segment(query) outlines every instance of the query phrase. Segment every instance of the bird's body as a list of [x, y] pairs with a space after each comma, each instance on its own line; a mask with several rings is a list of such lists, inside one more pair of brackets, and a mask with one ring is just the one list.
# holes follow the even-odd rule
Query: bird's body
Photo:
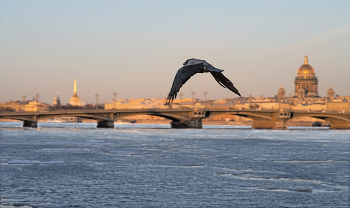
[[197, 73], [205, 73], [210, 72], [214, 78], [222, 87], [227, 88], [233, 92], [241, 96], [237, 89], [234, 87], [232, 82], [228, 79], [221, 73], [223, 70], [215, 68], [210, 64], [204, 60], [196, 59], [192, 58], [187, 60], [183, 63], [183, 67], [179, 69], [174, 79], [172, 87], [166, 99], [166, 101], [165, 105], [170, 105], [176, 97], [181, 87], [185, 84], [187, 80]]

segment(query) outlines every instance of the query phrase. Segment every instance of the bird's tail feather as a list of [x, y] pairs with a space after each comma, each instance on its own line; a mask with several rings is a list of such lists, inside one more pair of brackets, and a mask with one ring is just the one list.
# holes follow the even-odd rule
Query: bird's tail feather
[[176, 99], [177, 95], [177, 93], [175, 93], [172, 95], [170, 95], [170, 92], [169, 94], [165, 101], [164, 105], [168, 105], [172, 104], [174, 99]]

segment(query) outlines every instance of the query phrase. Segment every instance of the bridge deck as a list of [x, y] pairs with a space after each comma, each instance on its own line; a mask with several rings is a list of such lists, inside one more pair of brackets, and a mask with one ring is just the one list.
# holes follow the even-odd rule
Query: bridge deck
[[139, 115], [150, 115], [163, 117], [172, 120], [172, 126], [175, 128], [201, 128], [202, 124], [201, 120], [209, 117], [221, 115], [234, 115], [241, 116], [253, 119], [253, 128], [286, 128], [286, 121], [299, 117], [310, 117], [323, 119], [331, 123], [331, 128], [337, 128], [346, 129], [350, 128], [350, 112], [343, 113], [331, 111], [312, 111], [270, 110], [252, 110], [228, 108], [227, 109], [219, 108], [198, 109], [184, 108], [177, 109], [169, 108], [155, 108], [153, 109], [108, 109], [110, 110], [98, 109], [70, 110], [56, 110], [44, 112], [0, 112], [0, 119], [7, 119], [20, 120], [24, 121], [24, 126], [36, 126], [38, 121], [50, 118], [59, 117], [79, 117], [93, 119], [98, 121], [98, 127], [112, 127], [114, 121], [123, 117], [127, 117]]

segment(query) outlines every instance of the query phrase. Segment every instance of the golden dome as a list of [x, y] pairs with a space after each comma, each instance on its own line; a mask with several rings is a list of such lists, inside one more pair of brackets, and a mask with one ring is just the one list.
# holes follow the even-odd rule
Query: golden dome
[[306, 55], [304, 58], [304, 64], [298, 69], [297, 73], [300, 74], [315, 74], [315, 72], [313, 68], [313, 67], [308, 64], [308, 58]]
[[303, 65], [299, 68], [297, 73], [300, 74], [315, 74], [315, 72], [313, 68], [313, 66], [312, 68], [309, 64], [305, 65], [305, 64]]

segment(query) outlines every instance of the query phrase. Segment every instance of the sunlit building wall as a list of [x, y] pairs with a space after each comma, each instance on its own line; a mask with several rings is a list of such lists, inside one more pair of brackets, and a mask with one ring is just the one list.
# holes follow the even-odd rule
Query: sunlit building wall
[[350, 107], [350, 103], [349, 100], [345, 99], [333, 99], [326, 103], [327, 109], [329, 111], [345, 112], [349, 112]]
[[49, 105], [44, 103], [41, 103], [35, 100], [33, 101], [32, 101], [25, 105], [25, 111], [31, 112], [36, 111], [49, 111]]

